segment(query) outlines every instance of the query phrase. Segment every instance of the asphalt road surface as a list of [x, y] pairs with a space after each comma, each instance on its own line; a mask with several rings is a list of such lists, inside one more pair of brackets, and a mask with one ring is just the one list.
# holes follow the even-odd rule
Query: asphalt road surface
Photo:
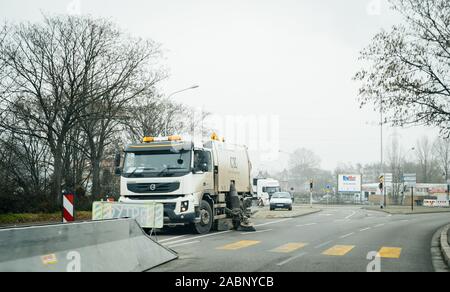
[[402, 215], [390, 215], [380, 212], [364, 210], [356, 207], [325, 208], [322, 212], [302, 217], [289, 219], [255, 220], [255, 226], [258, 232], [248, 233], [234, 231], [213, 233], [201, 236], [192, 234], [184, 228], [171, 230], [158, 237], [159, 242], [179, 253], [180, 259], [151, 270], [158, 272], [328, 272], [366, 272], [369, 265], [373, 268], [373, 257], [368, 257], [369, 253], [378, 252], [381, 257], [378, 267], [383, 272], [433, 272], [430, 249], [433, 234], [444, 225], [450, 223], [450, 214]]

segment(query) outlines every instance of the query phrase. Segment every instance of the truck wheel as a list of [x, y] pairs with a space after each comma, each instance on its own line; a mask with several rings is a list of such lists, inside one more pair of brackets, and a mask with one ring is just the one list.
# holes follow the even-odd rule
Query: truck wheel
[[194, 232], [195, 232], [199, 234], [205, 234], [210, 232], [212, 228], [213, 222], [213, 216], [211, 207], [209, 203], [208, 202], [203, 200], [200, 205], [200, 222], [193, 225]]

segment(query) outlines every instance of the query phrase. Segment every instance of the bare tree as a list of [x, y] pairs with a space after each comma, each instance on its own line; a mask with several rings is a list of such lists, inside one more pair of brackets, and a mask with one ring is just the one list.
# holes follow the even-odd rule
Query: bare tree
[[450, 178], [450, 141], [449, 139], [445, 139], [437, 138], [434, 143], [433, 146], [433, 155], [446, 181]]
[[120, 114], [121, 106], [149, 85], [149, 78], [153, 75], [146, 69], [155, 53], [156, 45], [149, 41], [137, 40], [127, 37], [109, 21], [87, 17], [67, 16], [69, 17], [46, 17], [43, 23], [13, 25], [8, 27], [3, 40], [0, 44], [0, 62], [4, 67], [4, 75], [0, 82], [0, 92], [3, 92], [0, 102], [0, 127], [19, 135], [28, 135], [46, 142], [53, 156], [53, 195], [59, 198], [64, 176], [64, 149], [69, 135], [74, 128], [84, 126], [89, 144], [88, 152], [93, 168], [97, 165], [107, 139], [111, 137], [111, 132], [114, 127], [113, 123]]
[[361, 106], [372, 105], [378, 108], [382, 105], [388, 119], [394, 126], [402, 126], [407, 124], [436, 126], [440, 128], [442, 134], [448, 136], [450, 132], [450, 23], [448, 17], [450, 13], [450, 2], [446, 0], [391, 0], [394, 10], [402, 14], [405, 21], [403, 25], [394, 26], [390, 31], [382, 31], [374, 37], [371, 45], [361, 53], [361, 59], [366, 65], [354, 78], [362, 83], [360, 90]]
[[131, 105], [127, 109], [127, 117], [124, 123], [125, 129], [128, 135], [128, 139], [132, 142], [136, 143], [142, 140], [143, 137], [147, 136], [151, 136], [155, 137], [184, 132], [188, 125], [186, 119], [189, 109], [183, 105], [174, 103], [153, 93], [149, 93], [146, 98], [139, 102]]
[[81, 127], [86, 135], [88, 147], [86, 151], [92, 167], [92, 193], [95, 198], [101, 194], [100, 183], [100, 164], [104, 156], [105, 148], [109, 145], [120, 130], [120, 126], [126, 118], [126, 108], [134, 104], [138, 104], [138, 99], [154, 92], [154, 86], [166, 76], [157, 69], [150, 66], [150, 60], [158, 59], [160, 55], [159, 46], [149, 41], [134, 40], [127, 38], [122, 40], [115, 35], [121, 35], [118, 30], [112, 37], [115, 45], [103, 54], [99, 63], [103, 64], [95, 73], [100, 73], [101, 79], [90, 78], [90, 85], [99, 95], [99, 99], [83, 109], [83, 113], [91, 118], [81, 120]]
[[391, 140], [390, 146], [387, 149], [387, 162], [389, 170], [392, 174], [393, 178], [392, 185], [392, 198], [395, 203], [400, 203], [400, 196], [402, 192], [402, 184], [403, 168], [405, 160], [403, 151], [401, 146], [397, 135], [394, 135]]
[[428, 137], [424, 136], [417, 141], [416, 152], [417, 157], [421, 172], [421, 179], [423, 183], [427, 183], [431, 182], [431, 179], [433, 170], [433, 166], [432, 145]]
[[310, 180], [310, 179], [314, 179], [320, 167], [321, 159], [315, 153], [310, 150], [304, 148], [300, 148], [293, 152], [290, 157], [289, 165], [289, 169], [291, 176], [296, 182], [298, 186]]

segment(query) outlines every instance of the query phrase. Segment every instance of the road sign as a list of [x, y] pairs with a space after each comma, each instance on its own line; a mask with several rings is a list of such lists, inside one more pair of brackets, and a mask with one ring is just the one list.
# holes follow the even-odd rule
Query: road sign
[[130, 204], [107, 202], [94, 202], [93, 207], [93, 212], [92, 216], [94, 221], [106, 220], [124, 218], [129, 218], [136, 219], [140, 226], [144, 228], [163, 228], [164, 220], [164, 209], [163, 204]]
[[74, 195], [70, 193], [63, 193], [63, 223], [75, 222], [74, 207]]
[[393, 174], [391, 173], [386, 173], [382, 176], [384, 176], [384, 183], [387, 184], [391, 184], [393, 181]]
[[406, 186], [411, 187], [415, 187], [417, 183], [417, 178], [416, 174], [403, 174], [403, 182]]

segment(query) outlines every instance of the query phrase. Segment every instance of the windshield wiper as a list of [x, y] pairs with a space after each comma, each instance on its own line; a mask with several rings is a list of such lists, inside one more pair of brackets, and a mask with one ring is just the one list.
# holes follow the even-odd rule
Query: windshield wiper
[[128, 177], [133, 177], [131, 176], [135, 175], [136, 171], [139, 170], [155, 170], [155, 168], [151, 168], [141, 167], [139, 168], [135, 168], [132, 172], [128, 174]]
[[[171, 170], [176, 170], [185, 169], [182, 167], [167, 167], [163, 169], [158, 175], [158, 176], [162, 176], [164, 174], [168, 174], [168, 171]], [[173, 173], [172, 174], [173, 176]]]

